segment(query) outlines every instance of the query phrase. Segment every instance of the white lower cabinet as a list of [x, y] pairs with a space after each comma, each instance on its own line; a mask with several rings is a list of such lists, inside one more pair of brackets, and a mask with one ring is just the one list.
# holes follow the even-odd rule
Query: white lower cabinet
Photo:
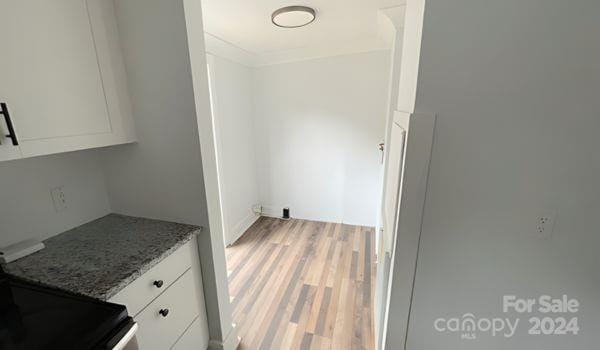
[[190, 326], [175, 344], [171, 349], [174, 350], [202, 350], [207, 349], [209, 341], [207, 329], [206, 319], [200, 316], [198, 316]]
[[208, 344], [208, 328], [204, 297], [202, 287], [202, 279], [195, 237], [194, 239], [174, 252], [147, 272], [131, 283], [109, 301], [126, 305], [129, 312], [137, 323], [139, 327], [136, 335], [139, 350], [158, 350], [175, 349], [179, 350], [206, 349]]
[[153, 300], [159, 296], [192, 266], [193, 247], [188, 244], [175, 251], [158, 264], [131, 283], [110, 300], [115, 303], [126, 305], [129, 313], [132, 315], [137, 315]]
[[195, 288], [192, 273], [189, 269], [185, 274], [149, 305], [135, 318], [139, 328], [137, 336], [139, 346], [141, 350], [166, 349], [171, 347], [198, 315], [198, 307], [195, 295]]

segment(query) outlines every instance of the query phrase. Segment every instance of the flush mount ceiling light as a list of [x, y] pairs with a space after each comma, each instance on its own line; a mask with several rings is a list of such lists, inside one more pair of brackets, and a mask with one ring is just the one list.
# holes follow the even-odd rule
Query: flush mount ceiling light
[[278, 9], [274, 12], [271, 17], [273, 24], [279, 27], [286, 28], [296, 28], [308, 25], [309, 24], [314, 21], [316, 17], [316, 13], [314, 9], [309, 7], [303, 6], [289, 6]]

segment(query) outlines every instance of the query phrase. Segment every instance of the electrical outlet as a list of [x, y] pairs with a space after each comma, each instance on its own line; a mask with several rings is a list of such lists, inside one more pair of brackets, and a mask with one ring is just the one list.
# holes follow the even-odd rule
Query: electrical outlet
[[546, 239], [551, 237], [553, 233], [555, 224], [556, 213], [550, 212], [546, 212], [538, 217], [535, 229], [535, 233], [538, 238]]
[[56, 212], [60, 212], [66, 210], [67, 208], [67, 202], [65, 194], [62, 186], [55, 188], [51, 190], [51, 196], [54, 204], [55, 210]]

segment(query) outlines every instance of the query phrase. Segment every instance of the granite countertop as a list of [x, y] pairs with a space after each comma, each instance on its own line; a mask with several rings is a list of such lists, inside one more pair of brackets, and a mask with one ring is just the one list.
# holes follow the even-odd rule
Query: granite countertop
[[189, 241], [201, 231], [201, 227], [169, 222], [112, 214], [65, 232], [44, 241], [45, 248], [33, 254], [2, 266], [7, 273], [52, 287], [103, 300], [108, 300], [171, 253]]

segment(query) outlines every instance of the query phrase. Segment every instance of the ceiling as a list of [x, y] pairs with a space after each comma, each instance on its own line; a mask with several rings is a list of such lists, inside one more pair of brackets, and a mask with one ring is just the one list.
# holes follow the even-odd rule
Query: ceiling
[[[281, 52], [298, 50], [315, 47], [325, 47], [330, 44], [349, 43], [355, 42], [376, 41], [379, 34], [379, 9], [402, 5], [406, 0], [301, 0], [297, 1], [283, 0], [203, 0], [204, 25], [205, 29], [209, 34], [242, 50], [251, 55], [272, 55]], [[271, 13], [277, 9], [288, 5], [302, 5], [314, 8], [317, 14], [316, 20], [308, 26], [294, 29], [280, 28], [271, 23]]]

